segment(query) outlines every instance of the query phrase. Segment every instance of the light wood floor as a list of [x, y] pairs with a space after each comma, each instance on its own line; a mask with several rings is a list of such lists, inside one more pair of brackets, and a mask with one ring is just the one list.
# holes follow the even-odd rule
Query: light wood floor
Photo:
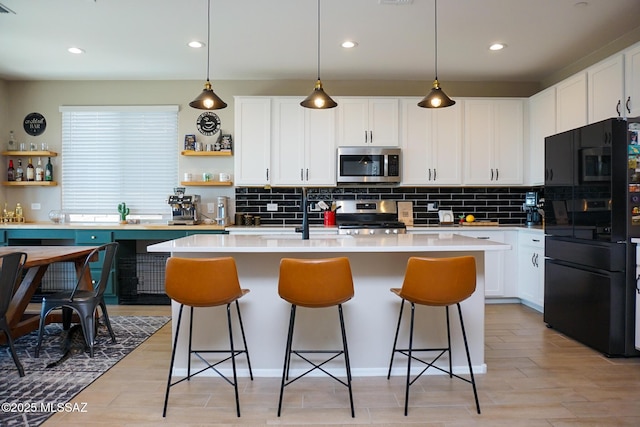
[[[166, 326], [77, 396], [74, 402], [87, 402], [87, 414], [55, 414], [43, 426], [167, 426], [330, 425], [334, 426], [359, 424], [385, 426], [415, 425], [424, 426], [640, 426], [640, 359], [609, 359], [545, 327], [540, 313], [516, 304], [487, 305], [486, 314], [486, 360], [488, 372], [477, 377], [482, 415], [476, 414], [470, 385], [446, 376], [424, 376], [411, 389], [409, 416], [403, 416], [403, 377], [353, 378], [356, 418], [350, 418], [346, 389], [332, 380], [321, 378], [307, 378], [287, 388], [282, 416], [276, 417], [280, 379], [266, 378], [240, 379], [242, 418], [236, 418], [232, 388], [219, 378], [209, 377], [196, 378], [172, 389], [167, 418], [161, 416], [170, 352], [170, 325]], [[142, 307], [114, 306], [109, 314], [169, 314], [169, 307]]]

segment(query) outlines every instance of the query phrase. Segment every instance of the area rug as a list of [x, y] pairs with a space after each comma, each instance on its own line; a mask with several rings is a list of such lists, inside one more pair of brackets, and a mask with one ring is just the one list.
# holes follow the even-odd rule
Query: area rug
[[62, 328], [60, 324], [47, 325], [39, 358], [33, 357], [37, 341], [37, 331], [21, 337], [15, 342], [16, 349], [26, 373], [25, 377], [20, 378], [7, 345], [0, 347], [0, 427], [26, 426], [33, 427], [41, 424], [55, 412], [51, 410], [65, 404], [157, 331], [170, 320], [168, 316], [112, 316], [111, 323], [118, 342], [113, 344], [105, 327], [100, 329], [94, 348], [94, 359], [90, 358], [88, 351], [73, 356], [54, 368], [45, 368], [48, 364], [57, 361], [62, 356], [60, 345], [62, 338]]

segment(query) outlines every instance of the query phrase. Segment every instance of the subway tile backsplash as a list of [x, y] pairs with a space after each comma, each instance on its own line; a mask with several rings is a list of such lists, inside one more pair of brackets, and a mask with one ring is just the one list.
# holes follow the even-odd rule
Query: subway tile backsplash
[[[509, 225], [523, 225], [526, 220], [526, 214], [522, 209], [526, 191], [542, 191], [542, 188], [517, 187], [397, 187], [374, 186], [362, 187], [308, 188], [308, 197], [310, 202], [322, 200], [327, 201], [351, 199], [413, 201], [414, 224], [438, 224], [438, 212], [427, 212], [428, 203], [438, 203], [438, 209], [453, 210], [455, 216], [472, 214], [479, 220], [490, 220]], [[236, 213], [242, 213], [260, 216], [262, 225], [274, 225], [285, 226], [300, 225], [302, 221], [301, 201], [302, 195], [302, 188], [278, 188], [236, 187], [235, 192]], [[309, 212], [309, 223], [313, 225], [322, 225], [322, 214], [318, 212]], [[277, 211], [267, 211], [267, 204], [277, 204]]]

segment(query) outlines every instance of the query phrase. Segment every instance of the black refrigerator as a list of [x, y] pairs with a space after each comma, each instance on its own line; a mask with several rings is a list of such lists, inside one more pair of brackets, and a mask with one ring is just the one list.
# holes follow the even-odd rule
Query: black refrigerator
[[640, 237], [640, 146], [638, 142], [640, 119], [627, 119], [613, 118], [545, 138], [545, 187], [544, 196], [545, 263], [544, 320], [548, 326], [608, 356], [640, 356], [635, 347], [635, 300], [636, 296], [635, 259], [635, 245], [630, 242], [631, 237]]

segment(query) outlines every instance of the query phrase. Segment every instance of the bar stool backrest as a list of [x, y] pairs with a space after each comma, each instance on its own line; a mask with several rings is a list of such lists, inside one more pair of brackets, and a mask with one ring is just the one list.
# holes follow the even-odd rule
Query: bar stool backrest
[[328, 307], [344, 303], [354, 296], [354, 290], [350, 264], [347, 257], [339, 257], [337, 258], [313, 259], [302, 259], [282, 258], [280, 265], [278, 292], [280, 297], [294, 305], [315, 308]]
[[458, 303], [466, 299], [476, 290], [476, 271], [475, 258], [471, 256], [460, 256], [462, 257], [434, 258], [411, 257], [408, 261], [403, 284], [399, 296], [413, 303], [436, 306], [444, 306]]
[[191, 258], [169, 257], [166, 262], [165, 281], [165, 291], [170, 298], [182, 304], [193, 307], [207, 307], [228, 304], [234, 301], [243, 295], [238, 278], [235, 260], [231, 257], [213, 258]]

